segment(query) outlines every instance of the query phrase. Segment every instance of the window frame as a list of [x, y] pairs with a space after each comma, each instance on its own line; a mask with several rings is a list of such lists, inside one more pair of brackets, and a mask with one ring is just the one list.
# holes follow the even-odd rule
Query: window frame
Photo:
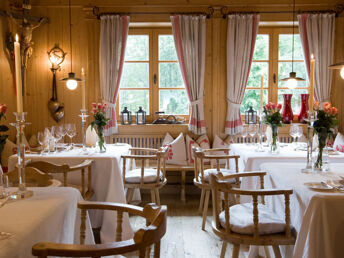
[[[149, 61], [148, 59], [149, 67], [149, 88], [125, 88], [132, 90], [145, 90], [149, 89], [149, 106], [150, 114], [146, 116], [146, 122], [149, 123], [153, 122], [157, 117], [155, 114], [155, 112], [159, 111], [159, 90], [174, 90], [187, 89], [183, 88], [159, 88], [159, 63], [178, 63], [178, 61], [159, 61], [159, 35], [172, 35], [172, 27], [157, 27], [152, 28], [146, 27], [148, 28], [129, 28], [128, 35], [149, 35]], [[120, 118], [121, 110], [119, 110], [119, 99], [120, 91], [116, 101], [116, 107], [117, 121], [120, 122]], [[188, 122], [190, 113], [190, 103], [189, 106], [189, 114], [185, 115], [174, 115], [183, 118]], [[135, 124], [135, 112], [138, 110], [131, 110], [132, 114], [132, 124]], [[133, 63], [146, 62], [148, 61], [125, 61], [125, 63]], [[156, 83], [154, 83], [154, 76], [156, 76]], [[167, 116], [168, 114], [163, 115]], [[121, 91], [121, 89], [118, 90]]]
[[[290, 27], [259, 27], [257, 35], [262, 34], [269, 35], [269, 60], [268, 65], [269, 63], [268, 74], [268, 88], [264, 84], [263, 90], [269, 89], [268, 90], [268, 102], [272, 102], [277, 103], [278, 99], [278, 91], [284, 89], [289, 89], [285, 87], [279, 87], [278, 66], [280, 62], [291, 62], [291, 60], [279, 60], [279, 34], [292, 34], [294, 28]], [[246, 87], [246, 89], [250, 89], [261, 90], [261, 86], [259, 87]], [[295, 89], [305, 89], [308, 93], [309, 88], [308, 86], [304, 87], [298, 87]], [[294, 34], [299, 34], [298, 27], [295, 27]], [[305, 62], [305, 60], [295, 60], [294, 58], [294, 62]], [[258, 60], [252, 62], [268, 62], [265, 60]], [[297, 121], [297, 115], [299, 114], [294, 114], [294, 121]], [[244, 121], [244, 114], [242, 114], [242, 118]], [[276, 82], [274, 82], [274, 75], [276, 79]]]

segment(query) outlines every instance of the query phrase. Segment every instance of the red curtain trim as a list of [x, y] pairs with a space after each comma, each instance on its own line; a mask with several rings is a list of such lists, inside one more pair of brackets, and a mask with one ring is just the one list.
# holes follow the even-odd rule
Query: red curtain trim
[[238, 119], [234, 121], [226, 121], [225, 127], [228, 128], [235, 128], [242, 125], [242, 122], [240, 117], [239, 119]]
[[202, 120], [199, 121], [194, 118], [191, 118], [189, 123], [190, 125], [194, 125], [198, 127], [196, 128], [201, 128], [205, 127], [205, 122], [206, 121]]

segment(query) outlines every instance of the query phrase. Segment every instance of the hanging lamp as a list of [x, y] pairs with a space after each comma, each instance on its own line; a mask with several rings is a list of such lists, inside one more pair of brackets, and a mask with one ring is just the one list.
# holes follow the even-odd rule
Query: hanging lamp
[[66, 85], [68, 89], [73, 90], [75, 90], [77, 87], [77, 82], [82, 80], [80, 79], [75, 77], [75, 73], [72, 70], [72, 33], [71, 15], [71, 0], [69, 0], [69, 19], [70, 45], [71, 68], [70, 74], [69, 72], [67, 78], [63, 78], [62, 81], [66, 81]]
[[294, 72], [294, 31], [295, 25], [294, 27], [295, 17], [295, 0], [293, 0], [293, 22], [292, 47], [292, 70], [289, 74], [289, 77], [281, 79], [281, 81], [286, 81], [287, 83], [287, 87], [290, 89], [295, 89], [297, 86], [297, 82], [300, 81], [305, 81], [305, 79], [298, 77], [296, 77], [296, 72]]
[[342, 78], [343, 80], [344, 78], [344, 62], [340, 62], [340, 63], [333, 64], [328, 67], [330, 69], [340, 69], [340, 75]]

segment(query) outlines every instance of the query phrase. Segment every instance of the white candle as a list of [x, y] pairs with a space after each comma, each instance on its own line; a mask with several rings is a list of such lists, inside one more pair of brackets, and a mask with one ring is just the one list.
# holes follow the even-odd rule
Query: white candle
[[20, 45], [17, 33], [16, 35], [16, 42], [15, 40], [14, 45], [15, 65], [15, 74], [17, 99], [17, 113], [21, 113], [23, 112], [23, 108], [22, 89], [22, 85], [21, 66], [21, 62]]
[[315, 61], [313, 53], [311, 56], [310, 73], [310, 78], [309, 95], [309, 109], [312, 113], [313, 109], [314, 93], [314, 85], [315, 65]]
[[82, 109], [85, 110], [86, 108], [86, 90], [85, 75], [84, 68], [81, 69], [82, 79]]

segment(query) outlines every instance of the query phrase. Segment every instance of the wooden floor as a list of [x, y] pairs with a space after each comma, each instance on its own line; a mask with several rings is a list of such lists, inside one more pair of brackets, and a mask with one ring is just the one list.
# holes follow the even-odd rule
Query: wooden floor
[[[201, 225], [202, 221], [201, 216], [198, 212], [199, 200], [200, 196], [196, 195], [187, 196], [187, 200], [186, 203], [181, 203], [179, 195], [169, 195], [163, 194], [161, 197], [161, 204], [168, 206], [167, 232], [162, 241], [161, 246], [161, 258], [204, 258], [219, 257], [222, 244], [222, 241], [216, 237], [211, 228], [212, 214], [212, 209], [210, 205], [209, 207], [206, 227], [206, 231], [201, 231]], [[143, 225], [145, 222], [137, 217], [131, 217], [130, 220], [133, 227], [135, 229]], [[226, 256], [227, 258], [231, 257], [232, 250], [232, 246], [228, 244]], [[144, 194], [142, 197], [143, 201], [142, 205], [150, 201], [150, 196]], [[240, 257], [245, 257], [241, 251]]]

